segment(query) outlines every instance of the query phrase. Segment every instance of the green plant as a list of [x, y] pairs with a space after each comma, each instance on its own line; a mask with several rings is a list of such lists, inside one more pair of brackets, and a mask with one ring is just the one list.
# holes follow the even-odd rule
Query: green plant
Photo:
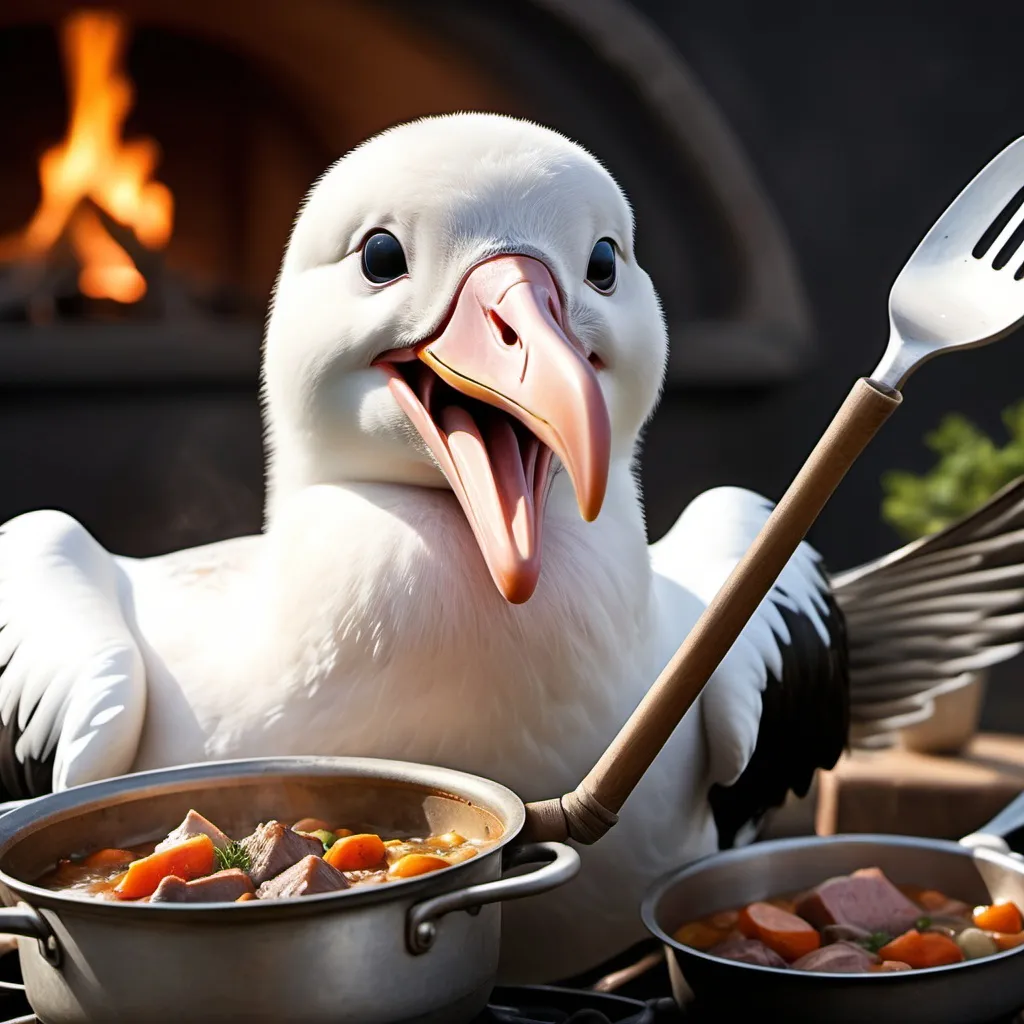
[[245, 849], [237, 842], [231, 842], [223, 849], [215, 848], [215, 856], [218, 871], [233, 868], [238, 868], [247, 872], [251, 867], [251, 860]]
[[943, 419], [937, 429], [926, 435], [925, 444], [939, 456], [934, 468], [922, 476], [903, 471], [890, 471], [883, 476], [882, 483], [886, 495], [882, 505], [882, 518], [907, 539], [914, 539], [936, 532], [962, 516], [975, 510], [1005, 485], [1024, 474], [1024, 401], [1004, 410], [1002, 417], [1010, 440], [1001, 448], [968, 419], [959, 414], [950, 414]]

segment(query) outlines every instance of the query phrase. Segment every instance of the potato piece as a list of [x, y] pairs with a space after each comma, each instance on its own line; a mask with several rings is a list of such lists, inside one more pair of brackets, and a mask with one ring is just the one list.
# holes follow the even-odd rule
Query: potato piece
[[957, 935], [955, 940], [967, 960], [977, 959], [992, 955], [1000, 950], [995, 941], [988, 933], [978, 928], [966, 928]]
[[330, 827], [328, 823], [321, 819], [312, 817], [306, 817], [294, 823], [291, 827], [293, 831], [305, 833], [314, 833], [320, 831], [330, 831]]

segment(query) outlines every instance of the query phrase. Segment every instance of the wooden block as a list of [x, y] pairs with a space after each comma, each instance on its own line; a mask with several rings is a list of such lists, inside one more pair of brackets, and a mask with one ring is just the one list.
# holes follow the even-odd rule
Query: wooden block
[[849, 832], [873, 832], [955, 839], [977, 830], [1024, 789], [1024, 737], [981, 733], [957, 756], [937, 756], [900, 749], [876, 752], [856, 752], [845, 755], [833, 771], [820, 775], [816, 816], [816, 832], [821, 835]]

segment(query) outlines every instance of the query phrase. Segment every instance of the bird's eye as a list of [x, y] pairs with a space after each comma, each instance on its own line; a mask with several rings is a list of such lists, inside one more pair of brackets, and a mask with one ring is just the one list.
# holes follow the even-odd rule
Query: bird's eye
[[613, 288], [616, 278], [616, 261], [614, 245], [607, 237], [597, 242], [591, 254], [587, 270], [586, 278], [588, 282], [601, 292], [608, 292]]
[[380, 230], [371, 233], [365, 240], [362, 250], [362, 268], [364, 276], [372, 283], [381, 284], [392, 281], [408, 273], [406, 258], [401, 245], [395, 236], [386, 231]]

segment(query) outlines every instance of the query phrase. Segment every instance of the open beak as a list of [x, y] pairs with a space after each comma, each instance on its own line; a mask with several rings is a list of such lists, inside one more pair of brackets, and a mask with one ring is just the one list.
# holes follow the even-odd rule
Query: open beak
[[389, 372], [391, 391], [429, 447], [464, 509], [495, 584], [510, 603], [523, 603], [533, 594], [540, 574], [542, 522], [555, 453], [572, 479], [581, 516], [589, 522], [597, 517], [605, 496], [610, 460], [610, 420], [595, 369], [582, 347], [565, 332], [562, 305], [552, 275], [538, 259], [517, 255], [492, 258], [476, 266], [463, 281], [445, 325], [436, 338], [414, 349], [389, 353], [376, 362]]

